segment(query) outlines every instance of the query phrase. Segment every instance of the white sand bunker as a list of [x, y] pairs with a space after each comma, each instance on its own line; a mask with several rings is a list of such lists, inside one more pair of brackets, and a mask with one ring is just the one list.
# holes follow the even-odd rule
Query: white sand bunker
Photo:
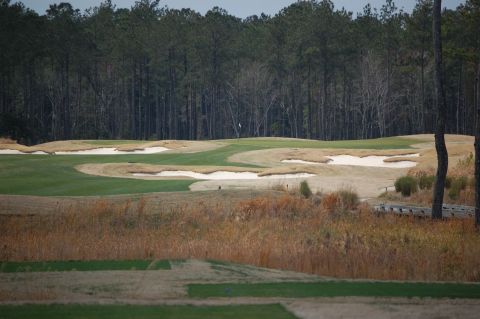
[[389, 156], [373, 156], [359, 157], [347, 155], [329, 156], [324, 156], [332, 160], [327, 163], [329, 165], [344, 165], [359, 166], [374, 167], [397, 168], [407, 168], [414, 167], [418, 164], [413, 161], [399, 161], [387, 162], [384, 160], [391, 159], [410, 157], [419, 157], [421, 154], [405, 154], [407, 155]]
[[30, 154], [37, 155], [47, 155], [48, 153], [42, 151], [28, 152], [23, 152], [18, 150], [6, 149], [1, 149], [0, 151], [0, 155], [32, 155]]
[[122, 151], [115, 148], [99, 148], [87, 150], [71, 151], [63, 151], [55, 152], [55, 154], [60, 155], [109, 155], [132, 154], [150, 154], [161, 153], [170, 149], [163, 147], [148, 147], [148, 148], [129, 151]]
[[[384, 160], [390, 159], [415, 157], [419, 157], [421, 154], [405, 154], [407, 155], [387, 156], [372, 156], [360, 157], [348, 155], [326, 156], [325, 157], [331, 160], [326, 164], [331, 165], [343, 165], [358, 166], [375, 167], [398, 168], [408, 168], [413, 167], [417, 165], [417, 163], [412, 161], [395, 161], [389, 162]], [[300, 164], [309, 165], [320, 165], [323, 163], [306, 161], [295, 159], [289, 159], [287, 160], [281, 160], [282, 163]]]
[[280, 162], [285, 163], [296, 164], [313, 165], [320, 165], [323, 163], [307, 161], [295, 159], [286, 159], [288, 160], [283, 160]]
[[[163, 147], [148, 147], [148, 148], [129, 151], [122, 151], [115, 148], [98, 148], [86, 150], [68, 151], [59, 151], [52, 153], [58, 155], [114, 155], [137, 154], [154, 154], [164, 152], [170, 149]], [[0, 155], [28, 155], [32, 154], [39, 155], [47, 155], [48, 153], [42, 151], [28, 152], [23, 152], [18, 150], [6, 149], [0, 149]]]
[[211, 173], [206, 174], [189, 171], [163, 171], [159, 173], [135, 173], [132, 175], [139, 177], [149, 177], [153, 176], [160, 177], [187, 177], [202, 180], [247, 180], [270, 179], [283, 179], [302, 178], [306, 178], [316, 176], [313, 174], [304, 173], [288, 174], [280, 174], [274, 175], [260, 176], [256, 173], [250, 172], [238, 172], [218, 171]]

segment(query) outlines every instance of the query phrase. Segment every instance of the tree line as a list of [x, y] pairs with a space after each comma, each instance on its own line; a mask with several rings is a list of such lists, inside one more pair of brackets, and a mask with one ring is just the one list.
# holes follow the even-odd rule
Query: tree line
[[[433, 37], [433, 0], [419, 0], [411, 14], [403, 12], [390, 0], [377, 10], [368, 5], [357, 15], [335, 7], [331, 1], [298, 1], [273, 16], [261, 15], [240, 19], [217, 7], [202, 15], [190, 9], [176, 10], [161, 6], [159, 0], [139, 0], [129, 9], [116, 8], [109, 0], [83, 12], [66, 3], [51, 5], [44, 15], [40, 15], [21, 4], [0, 0], [0, 135], [8, 135], [28, 143], [65, 139], [212, 139], [259, 136], [279, 136], [330, 140], [343, 139], [359, 139], [432, 132], [436, 125]], [[456, 9], [442, 11], [442, 29], [445, 100], [447, 112], [446, 133], [475, 134], [476, 76], [480, 66], [480, 0], [468, 0]]]

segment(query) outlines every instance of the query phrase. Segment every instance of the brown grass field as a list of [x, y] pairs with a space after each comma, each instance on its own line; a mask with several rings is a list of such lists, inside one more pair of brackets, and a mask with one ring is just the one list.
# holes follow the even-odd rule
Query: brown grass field
[[194, 201], [151, 211], [145, 209], [150, 206], [148, 198], [116, 204], [99, 199], [91, 206], [66, 210], [61, 213], [38, 215], [0, 215], [1, 260], [20, 261], [123, 259], [182, 259], [187, 258], [224, 260], [272, 268], [345, 278], [433, 281], [480, 281], [480, 237], [474, 228], [472, 220], [453, 220], [437, 222], [425, 219], [392, 216], [376, 216], [365, 203], [357, 207], [343, 193], [333, 193], [308, 199], [286, 192], [279, 195], [253, 197], [230, 204], [220, 202], [213, 206]]

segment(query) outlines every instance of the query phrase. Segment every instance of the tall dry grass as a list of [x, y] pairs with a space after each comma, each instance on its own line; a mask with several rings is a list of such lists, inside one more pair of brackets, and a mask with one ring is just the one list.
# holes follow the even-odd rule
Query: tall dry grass
[[1, 137], [0, 135], [0, 144], [16, 144], [16, 141], [8, 137]]
[[279, 198], [261, 197], [242, 202], [232, 208], [219, 205], [185, 204], [152, 214], [144, 210], [147, 204], [144, 200], [115, 206], [99, 200], [93, 208], [46, 216], [0, 216], [0, 259], [4, 261], [45, 260], [141, 259], [148, 258], [174, 259], [183, 258], [216, 259], [336, 277], [408, 280], [480, 281], [480, 235], [475, 231], [472, 220], [455, 220], [435, 222], [427, 219], [417, 219], [391, 215], [377, 216], [371, 212], [370, 207], [362, 204], [353, 211], [341, 203], [340, 194], [327, 194], [319, 201], [287, 193]]

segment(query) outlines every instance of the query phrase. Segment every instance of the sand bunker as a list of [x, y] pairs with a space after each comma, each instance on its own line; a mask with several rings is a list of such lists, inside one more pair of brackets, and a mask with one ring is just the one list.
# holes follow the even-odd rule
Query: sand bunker
[[296, 164], [315, 165], [319, 165], [323, 163], [307, 161], [295, 159], [286, 159], [288, 160], [284, 160], [280, 161], [283, 163]]
[[269, 179], [283, 179], [302, 178], [306, 178], [316, 176], [313, 174], [304, 173], [290, 174], [280, 174], [274, 175], [260, 176], [256, 173], [250, 172], [238, 172], [218, 171], [211, 173], [206, 174], [204, 173], [199, 173], [191, 171], [163, 171], [159, 173], [133, 173], [132, 176], [143, 177], [149, 177], [153, 176], [162, 177], [187, 177], [195, 179], [204, 180], [246, 180]]
[[69, 151], [63, 151], [55, 152], [56, 155], [104, 155], [139, 154], [152, 154], [164, 152], [170, 149], [163, 147], [149, 147], [147, 148], [129, 151], [122, 151], [115, 148], [99, 148], [87, 150]]
[[359, 166], [374, 167], [397, 168], [408, 168], [415, 167], [418, 163], [411, 161], [401, 161], [403, 160], [396, 161], [394, 160], [399, 158], [418, 157], [421, 155], [419, 154], [406, 154], [408, 155], [390, 156], [373, 156], [359, 157], [347, 155], [329, 156], [324, 156], [332, 160], [327, 163], [329, 165], [344, 165]]
[[[409, 168], [413, 167], [417, 165], [417, 163], [412, 161], [407, 161], [397, 160], [395, 159], [418, 157], [421, 155], [419, 154], [405, 154], [407, 155], [387, 156], [370, 156], [360, 157], [348, 155], [324, 156], [331, 160], [326, 164], [331, 165], [345, 165], [356, 166], [375, 167], [398, 168]], [[309, 165], [321, 165], [322, 163], [306, 161], [295, 159], [289, 159], [287, 160], [282, 160], [282, 163], [300, 164]]]
[[23, 152], [18, 150], [6, 149], [0, 149], [0, 155], [28, 155], [32, 154], [37, 155], [47, 155], [48, 153], [42, 151], [28, 152]]
[[[140, 149], [129, 151], [122, 151], [115, 148], [98, 148], [86, 150], [68, 151], [61, 151], [53, 152], [53, 154], [58, 155], [114, 155], [137, 154], [154, 154], [164, 152], [170, 149], [163, 147], [147, 147], [149, 148]], [[6, 149], [0, 150], [0, 155], [19, 155], [24, 154], [28, 155], [32, 154], [39, 155], [45, 155], [50, 154], [42, 151], [28, 152], [23, 152], [18, 150]]]

